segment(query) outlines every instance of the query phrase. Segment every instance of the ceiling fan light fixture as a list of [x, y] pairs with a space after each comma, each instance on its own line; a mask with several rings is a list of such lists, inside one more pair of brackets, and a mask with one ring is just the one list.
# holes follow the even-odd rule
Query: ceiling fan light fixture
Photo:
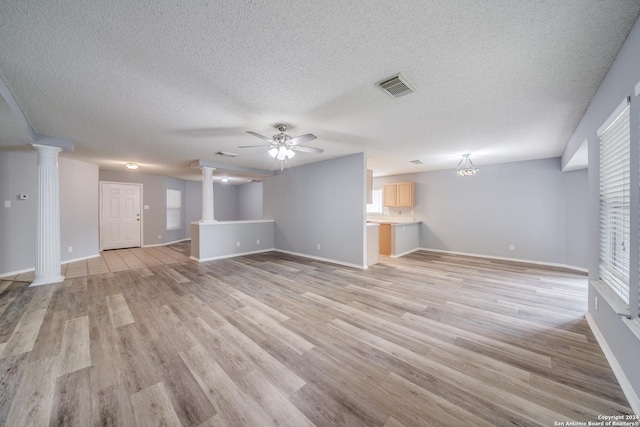
[[279, 160], [284, 160], [288, 158], [288, 148], [285, 146], [283, 145], [278, 148], [278, 152], [276, 158]]
[[470, 154], [463, 154], [462, 157], [463, 157], [454, 171], [454, 172], [463, 177], [475, 175], [479, 170], [479, 168], [475, 167], [470, 159]]
[[274, 147], [267, 152], [269, 153], [271, 157], [276, 158], [276, 157], [278, 154], [278, 148]]
[[294, 157], [295, 156], [295, 152], [291, 149], [289, 149], [291, 148], [287, 149], [287, 153], [286, 154], [288, 159], [290, 159]]

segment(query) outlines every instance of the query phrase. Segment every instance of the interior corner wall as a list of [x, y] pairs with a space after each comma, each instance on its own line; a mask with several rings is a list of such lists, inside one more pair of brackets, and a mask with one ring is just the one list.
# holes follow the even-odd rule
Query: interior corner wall
[[263, 182], [253, 182], [237, 186], [238, 214], [238, 220], [257, 220], [263, 218]]
[[[480, 166], [480, 173], [471, 177], [460, 177], [448, 170], [374, 178], [374, 189], [381, 189], [385, 183], [412, 181], [416, 182], [416, 206], [412, 209], [389, 209], [388, 215], [413, 217], [422, 222], [420, 232], [420, 247], [430, 249], [569, 265], [586, 268], [586, 258], [581, 258], [578, 248], [570, 251], [572, 257], [570, 265], [566, 249], [567, 233], [571, 233], [571, 244], [583, 244], [586, 232], [586, 207], [578, 205], [580, 198], [571, 199], [577, 203], [568, 207], [566, 199], [568, 190], [579, 189], [586, 192], [586, 179], [579, 181], [580, 171], [572, 172], [576, 178], [567, 181], [569, 175], [560, 171], [560, 158], [547, 159]], [[572, 221], [572, 228], [567, 229], [567, 221]], [[514, 245], [515, 250], [510, 250], [510, 245]], [[573, 216], [570, 220], [567, 213]]]
[[[0, 151], [0, 198], [2, 205], [0, 212], [0, 274], [31, 269], [35, 267], [37, 219], [37, 154], [32, 149], [18, 151]], [[60, 221], [61, 261], [65, 261], [95, 256], [99, 254], [98, 241], [98, 166], [94, 164], [70, 159], [60, 156], [58, 163], [60, 190]], [[27, 194], [29, 199], [19, 200], [19, 194]], [[12, 203], [10, 208], [4, 208], [4, 200]], [[68, 252], [68, 247], [72, 247], [73, 252]]]
[[[637, 20], [596, 92], [590, 104], [568, 143], [577, 146], [579, 142], [587, 140], [589, 149], [588, 192], [588, 239], [589, 281], [599, 281], [599, 144], [597, 129], [603, 124], [625, 97], [631, 97], [631, 127], [632, 147], [640, 143], [638, 136], [640, 117], [640, 97], [637, 92], [640, 82], [640, 62], [638, 54], [640, 50], [640, 20]], [[620, 368], [616, 375], [622, 374], [635, 394], [635, 405], [640, 408], [640, 366], [637, 362], [640, 351], [640, 340], [629, 328], [617, 313], [590, 283], [589, 290], [589, 313], [605, 342], [601, 343], [615, 358]], [[638, 234], [632, 232], [630, 246], [638, 254]], [[599, 311], [595, 309], [595, 299], [598, 295], [600, 303]], [[633, 157], [631, 165], [638, 165], [638, 157]], [[632, 152], [638, 152], [633, 147]]]
[[273, 176], [265, 178], [263, 182], [264, 198], [264, 217], [275, 221], [274, 237], [276, 249], [332, 260], [351, 265], [364, 266], [366, 161], [363, 153], [289, 168]]

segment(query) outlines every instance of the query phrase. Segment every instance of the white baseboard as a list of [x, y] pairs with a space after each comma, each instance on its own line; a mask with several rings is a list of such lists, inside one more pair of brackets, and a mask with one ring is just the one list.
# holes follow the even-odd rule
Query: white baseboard
[[274, 251], [296, 256], [298, 256], [315, 260], [331, 263], [345, 266], [360, 269], [367, 269], [367, 266], [355, 264], [327, 258], [314, 256], [306, 254], [283, 250], [277, 249], [271, 249]]
[[349, 263], [344, 262], [332, 259], [308, 255], [306, 254], [272, 248], [259, 250], [248, 252], [225, 255], [213, 257], [201, 258], [190, 256], [190, 260], [191, 259], [197, 262], [203, 262], [231, 258], [260, 253], [269, 252], [273, 251], [315, 260], [351, 267], [359, 269], [366, 269], [367, 267], [355, 264]]
[[67, 264], [71, 263], [85, 260], [95, 258], [100, 257], [100, 253], [84, 257], [72, 259], [70, 260], [62, 261], [61, 264]]
[[177, 240], [165, 243], [154, 244], [148, 245], [143, 245], [140, 247], [144, 248], [151, 247], [165, 246], [169, 245], [186, 241], [191, 240], [191, 238], [186, 238], [178, 240]]
[[398, 258], [409, 254], [419, 250], [423, 250], [420, 248], [416, 248], [399, 254], [393, 254], [389, 256], [392, 258]]
[[608, 362], [614, 374], [620, 385], [623, 392], [635, 414], [640, 416], [640, 397], [636, 393], [630, 382], [609, 346], [607, 342], [590, 313], [588, 312], [584, 315], [590, 327]]
[[17, 275], [30, 272], [35, 271], [35, 268], [33, 267], [31, 268], [30, 268], [3, 273], [0, 274], [0, 278], [13, 276], [17, 276]]
[[424, 251], [442, 253], [466, 256], [499, 260], [535, 264], [543, 266], [547, 266], [565, 268], [581, 272], [588, 273], [588, 269], [581, 267], [565, 264], [556, 263], [533, 260], [516, 258], [503, 257], [480, 254], [453, 251], [433, 249], [427, 248], [418, 248]]
[[[0, 278], [19, 275], [20, 274], [31, 272], [35, 271], [35, 267], [9, 272], [3, 273], [0, 274]], [[79, 261], [95, 258], [100, 256], [100, 254], [95, 254], [89, 256], [63, 261], [62, 260], [61, 265], [67, 264]]]
[[191, 259], [197, 262], [203, 262], [231, 258], [238, 257], [255, 254], [260, 253], [269, 252], [274, 250], [273, 248], [263, 249], [260, 250], [247, 252], [224, 255], [220, 256], [203, 258], [198, 258], [194, 256], [190, 256], [190, 260]]

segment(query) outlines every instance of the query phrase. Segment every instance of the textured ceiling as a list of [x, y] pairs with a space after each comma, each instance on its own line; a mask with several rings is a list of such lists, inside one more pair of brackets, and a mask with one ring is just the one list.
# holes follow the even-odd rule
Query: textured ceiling
[[[244, 132], [250, 130], [269, 136], [276, 133], [272, 126], [279, 121], [291, 124], [290, 136], [312, 132], [319, 137], [308, 145], [326, 149], [323, 155], [299, 153], [290, 164], [295, 165], [365, 151], [369, 166], [379, 175], [456, 167], [461, 154], [469, 152], [477, 165], [559, 156], [640, 12], [640, 4], [634, 0], [438, 1], [248, 1], [224, 2], [156, 0], [138, 1], [3, 0], [0, 6], [0, 73], [36, 133], [72, 139], [76, 149], [70, 156], [99, 163], [104, 169], [122, 169], [125, 161], [138, 161], [143, 172], [197, 179], [189, 163], [198, 158], [273, 171], [280, 166], [261, 149], [237, 149], [238, 145], [260, 144], [260, 140]], [[4, 102], [0, 104], [0, 148], [26, 144], [29, 138]], [[376, 88], [375, 83], [400, 71], [417, 88], [417, 92], [395, 100]], [[213, 155], [220, 150], [239, 153], [233, 160]], [[424, 165], [408, 163], [419, 158]]]

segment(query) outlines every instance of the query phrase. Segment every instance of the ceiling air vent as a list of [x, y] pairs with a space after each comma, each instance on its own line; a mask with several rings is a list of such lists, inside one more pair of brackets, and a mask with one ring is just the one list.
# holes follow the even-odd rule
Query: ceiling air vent
[[412, 93], [416, 91], [414, 87], [399, 73], [397, 75], [393, 76], [382, 81], [377, 83], [377, 87], [378, 86], [391, 97], [396, 98]]
[[220, 152], [215, 153], [216, 155], [223, 156], [233, 157], [237, 157], [237, 154], [235, 153], [219, 151]]
[[418, 159], [419, 160], [414, 160], [410, 161], [410, 163], [417, 164], [424, 164], [423, 161], [422, 161]]

